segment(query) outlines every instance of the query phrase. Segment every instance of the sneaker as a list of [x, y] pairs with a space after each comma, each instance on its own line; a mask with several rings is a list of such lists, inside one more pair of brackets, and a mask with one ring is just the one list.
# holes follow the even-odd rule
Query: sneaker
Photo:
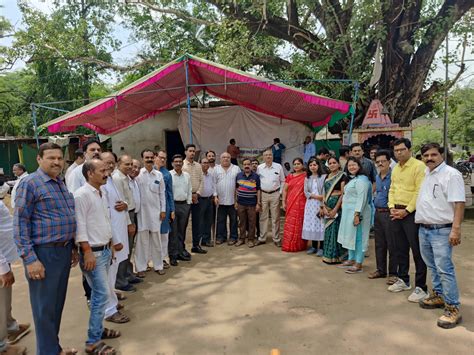
[[30, 332], [30, 325], [31, 324], [28, 323], [24, 324], [18, 324], [18, 329], [14, 331], [9, 331], [8, 334], [8, 338], [7, 342], [10, 346], [16, 343], [22, 338]]
[[322, 257], [323, 255], [323, 249], [318, 249], [317, 253], [316, 251], [316, 256], [318, 257]]
[[388, 291], [393, 292], [400, 292], [404, 291], [409, 290], [411, 289], [411, 285], [407, 285], [403, 280], [399, 278], [394, 284], [388, 287]]
[[318, 253], [317, 252], [317, 249], [313, 247], [311, 247], [305, 252], [309, 255]]
[[414, 291], [412, 293], [408, 298], [408, 300], [409, 302], [418, 303], [428, 297], [428, 294], [422, 289], [420, 287], [416, 287]]
[[419, 301], [419, 305], [421, 308], [428, 309], [443, 308], [445, 307], [445, 303], [442, 297], [439, 295], [434, 291], [432, 291], [428, 297], [424, 299]]
[[453, 328], [462, 321], [462, 317], [459, 310], [458, 306], [446, 305], [444, 311], [443, 315], [439, 318], [438, 317], [437, 325], [442, 328], [446, 329], [450, 329]]

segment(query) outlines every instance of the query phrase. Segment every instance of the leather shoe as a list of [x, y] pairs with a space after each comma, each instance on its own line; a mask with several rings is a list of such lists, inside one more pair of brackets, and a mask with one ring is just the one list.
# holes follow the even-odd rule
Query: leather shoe
[[170, 265], [173, 266], [178, 266], [178, 262], [177, 259], [173, 258], [170, 258]]
[[183, 255], [186, 257], [191, 257], [191, 255], [185, 248], [182, 254]]
[[197, 247], [192, 247], [191, 251], [192, 253], [203, 254], [207, 254], [207, 251], [203, 249], [199, 246], [195, 246]]
[[214, 247], [214, 245], [210, 242], [203, 242], [205, 243], [201, 243], [201, 247]]
[[142, 283], [143, 281], [142, 279], [137, 277], [132, 277], [134, 278], [131, 278], [128, 280], [130, 284], [135, 284]]
[[181, 254], [177, 256], [177, 259], [183, 261], [190, 261], [191, 259], [191, 257], [190, 256], [186, 256], [183, 254]]

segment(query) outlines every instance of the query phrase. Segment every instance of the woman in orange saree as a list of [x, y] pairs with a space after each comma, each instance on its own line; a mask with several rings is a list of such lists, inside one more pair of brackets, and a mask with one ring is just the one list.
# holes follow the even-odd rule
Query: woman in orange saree
[[302, 231], [306, 198], [304, 191], [304, 183], [306, 175], [304, 168], [304, 164], [302, 158], [297, 158], [293, 160], [294, 172], [287, 176], [283, 189], [282, 202], [282, 206], [286, 213], [285, 219], [283, 240], [282, 245], [282, 250], [288, 252], [297, 252], [306, 250], [307, 245], [307, 241], [302, 239]]

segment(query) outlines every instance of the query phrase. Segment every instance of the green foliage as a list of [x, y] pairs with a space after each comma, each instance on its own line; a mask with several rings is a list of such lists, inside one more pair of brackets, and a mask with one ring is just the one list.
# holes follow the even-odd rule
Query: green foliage
[[449, 124], [448, 134], [449, 142], [465, 146], [474, 146], [474, 84], [470, 87], [466, 88], [458, 88], [451, 93], [448, 102], [449, 111], [448, 118], [448, 126]]
[[413, 130], [412, 139], [413, 146], [412, 147], [412, 151], [416, 153], [420, 151], [422, 145], [426, 143], [435, 142], [443, 142], [443, 135], [441, 130], [435, 128], [431, 125], [427, 125], [419, 126]]

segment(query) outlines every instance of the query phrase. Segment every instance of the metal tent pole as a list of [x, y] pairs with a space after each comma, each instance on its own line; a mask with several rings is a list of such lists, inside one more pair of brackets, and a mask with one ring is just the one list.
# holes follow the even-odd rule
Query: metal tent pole
[[448, 47], [449, 39], [449, 33], [446, 36], [446, 51], [445, 78], [445, 82], [444, 105], [444, 111], [443, 134], [443, 145], [445, 162], [448, 163], [448, 156], [449, 158], [448, 149], [448, 89], [449, 71], [448, 73], [449, 55]]
[[187, 103], [188, 119], [188, 123], [190, 131], [190, 144], [194, 143], [193, 142], [193, 138], [192, 119], [191, 106], [190, 93], [189, 80], [188, 63], [188, 59], [186, 59], [185, 62], [185, 67], [186, 87]]
[[37, 120], [36, 109], [36, 105], [31, 103], [32, 117], [34, 129], [34, 134], [37, 146], [37, 149], [39, 149], [39, 140], [38, 133]]
[[352, 134], [355, 116], [356, 108], [356, 104], [358, 99], [359, 83], [356, 81], [354, 84], [354, 94], [353, 109], [351, 113], [351, 119], [349, 131], [349, 136], [348, 143], [349, 145], [352, 144]]

